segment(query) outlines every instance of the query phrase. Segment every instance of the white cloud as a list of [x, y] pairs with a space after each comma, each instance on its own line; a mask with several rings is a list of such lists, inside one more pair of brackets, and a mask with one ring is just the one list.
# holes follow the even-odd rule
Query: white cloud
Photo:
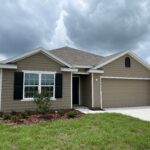
[[43, 47], [48, 49], [55, 48], [63, 46], [70, 46], [82, 49], [96, 53], [101, 54], [107, 55], [119, 51], [131, 49], [136, 53], [143, 58], [148, 61], [150, 60], [150, 37], [150, 1], [148, 0], [101, 0], [44, 0], [42, 3], [41, 0], [15, 0], [15, 2], [10, 0], [0, 0], [0, 50], [1, 48], [0, 55], [1, 54], [0, 58], [2, 58], [18, 54], [37, 47]]
[[60, 17], [58, 21], [57, 20], [57, 25], [55, 29], [54, 33], [51, 39], [50, 43], [47, 43], [47, 47], [49, 47], [51, 49], [65, 46], [69, 46], [69, 45], [73, 46], [73, 43], [68, 37], [64, 23], [64, 20], [63, 19], [66, 14], [65, 11], [62, 11], [60, 15]]
[[147, 57], [146, 60], [150, 65], [150, 57]]
[[7, 59], [8, 58], [4, 55], [0, 54], [0, 61]]

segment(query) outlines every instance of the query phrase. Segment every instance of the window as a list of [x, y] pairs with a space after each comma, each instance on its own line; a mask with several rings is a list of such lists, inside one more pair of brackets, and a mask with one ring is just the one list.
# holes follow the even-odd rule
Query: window
[[131, 67], [131, 62], [129, 57], [126, 57], [125, 60], [125, 67]]
[[43, 92], [47, 94], [49, 95], [47, 96], [53, 97], [53, 92], [54, 94], [53, 90], [54, 92], [54, 75], [52, 74], [42, 74], [41, 77], [41, 92]]
[[30, 98], [34, 97], [35, 94], [38, 93], [39, 78], [39, 74], [31, 73], [26, 73], [25, 76], [25, 84], [24, 82], [25, 86], [25, 89], [24, 87], [25, 93], [24, 91], [25, 95], [24, 94], [25, 98]]
[[24, 99], [31, 99], [38, 93], [44, 92], [45, 93], [49, 95], [49, 96], [54, 98], [55, 96], [55, 73], [43, 73], [45, 72], [39, 73], [35, 72], [34, 74], [34, 72], [30, 73], [31, 72], [25, 72], [24, 75]]

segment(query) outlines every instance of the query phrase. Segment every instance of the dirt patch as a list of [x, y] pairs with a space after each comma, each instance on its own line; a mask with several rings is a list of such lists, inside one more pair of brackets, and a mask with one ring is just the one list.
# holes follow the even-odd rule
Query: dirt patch
[[[63, 119], [73, 119], [78, 118], [83, 115], [84, 115], [84, 114], [76, 110], [55, 110], [57, 111], [52, 111], [46, 114], [40, 114], [36, 112], [28, 112], [26, 116], [24, 117], [20, 117], [22, 116], [21, 114], [23, 113], [17, 113], [11, 114], [10, 112], [10, 118], [4, 119], [4, 117], [2, 117], [0, 118], [0, 122], [4, 122], [8, 124], [15, 125], [23, 125], [23, 124], [27, 125], [34, 124], [38, 123], [42, 121], [53, 121]], [[74, 112], [74, 116], [69, 116], [70, 112]]]

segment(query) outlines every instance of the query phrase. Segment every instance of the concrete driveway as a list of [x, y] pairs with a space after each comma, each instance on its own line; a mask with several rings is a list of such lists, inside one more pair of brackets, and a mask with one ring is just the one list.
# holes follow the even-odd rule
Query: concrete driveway
[[113, 108], [105, 109], [106, 112], [120, 113], [126, 115], [141, 119], [141, 120], [150, 121], [150, 106], [147, 106], [143, 107], [135, 107], [121, 108]]
[[83, 113], [87, 114], [102, 113], [119, 113], [130, 116], [141, 119], [142, 120], [146, 121], [150, 121], [150, 106], [146, 106], [142, 107], [134, 107], [118, 108], [108, 108], [104, 110], [106, 111], [96, 111], [90, 110], [86, 107], [77, 107], [76, 109], [82, 112]]

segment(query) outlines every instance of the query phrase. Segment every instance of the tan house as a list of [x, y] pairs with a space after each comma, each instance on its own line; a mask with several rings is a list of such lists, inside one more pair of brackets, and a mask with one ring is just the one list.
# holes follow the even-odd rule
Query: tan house
[[14, 110], [16, 111], [33, 110], [37, 108], [33, 101], [34, 94], [38, 92], [47, 91], [51, 97], [53, 109], [67, 109], [72, 108], [76, 105], [86, 106], [92, 109], [102, 109], [110, 107], [119, 107], [142, 106], [146, 106], [150, 105], [150, 66], [132, 52], [131, 51], [127, 51], [115, 54], [105, 57], [79, 50], [67, 47], [62, 48], [49, 51], [40, 48], [17, 57], [12, 58], [1, 62], [0, 65], [0, 111], [10, 111]]

